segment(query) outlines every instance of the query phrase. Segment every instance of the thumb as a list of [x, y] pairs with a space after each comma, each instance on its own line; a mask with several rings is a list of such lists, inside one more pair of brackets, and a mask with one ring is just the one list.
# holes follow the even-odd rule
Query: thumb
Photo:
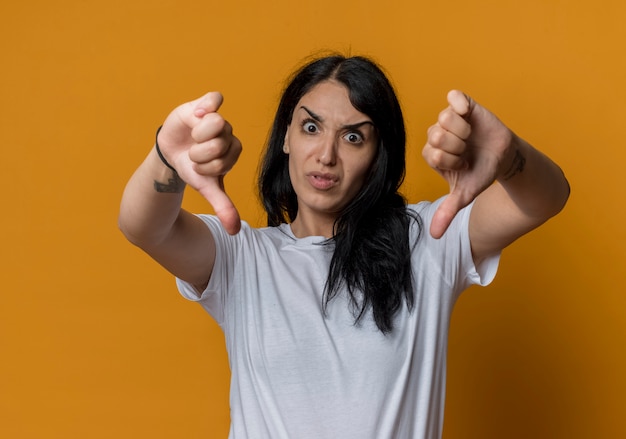
[[232, 201], [226, 193], [224, 189], [223, 176], [216, 178], [210, 178], [207, 184], [198, 190], [203, 197], [211, 204], [216, 215], [222, 224], [224, 228], [229, 234], [234, 235], [238, 233], [241, 227], [241, 223], [240, 216], [235, 206]]
[[441, 238], [450, 225], [456, 215], [466, 205], [458, 195], [454, 191], [446, 196], [437, 209], [432, 219], [430, 229], [431, 236], [436, 239]]

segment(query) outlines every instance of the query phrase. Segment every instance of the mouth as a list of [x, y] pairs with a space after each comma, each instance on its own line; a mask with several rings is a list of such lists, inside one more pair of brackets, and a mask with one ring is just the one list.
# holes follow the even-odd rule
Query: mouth
[[338, 176], [328, 173], [311, 172], [307, 174], [307, 178], [310, 184], [315, 188], [319, 190], [327, 190], [331, 188], [337, 184], [339, 180]]

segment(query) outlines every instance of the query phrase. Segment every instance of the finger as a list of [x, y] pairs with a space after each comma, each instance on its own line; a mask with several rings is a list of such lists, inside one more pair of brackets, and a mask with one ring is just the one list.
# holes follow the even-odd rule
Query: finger
[[[230, 134], [231, 128], [219, 113], [212, 112], [205, 115], [202, 118], [193, 128], [191, 132], [191, 135], [195, 142], [201, 143], [222, 135]], [[226, 128], [228, 125], [228, 131]]]
[[439, 171], [460, 171], [468, 168], [469, 164], [465, 157], [462, 155], [450, 154], [438, 149], [432, 148], [430, 145], [426, 145], [423, 150], [423, 156], [425, 160], [430, 167]]
[[195, 127], [202, 119], [206, 114], [216, 112], [222, 104], [223, 100], [221, 93], [217, 92], [210, 92], [194, 100], [185, 103], [177, 107], [167, 118], [163, 125], [164, 128], [171, 124], [177, 125], [181, 123], [190, 128]]
[[232, 235], [238, 233], [241, 227], [241, 222], [239, 213], [233, 203], [224, 190], [223, 177], [209, 180], [206, 185], [199, 189], [200, 194], [211, 204], [216, 215], [227, 232]]
[[466, 149], [466, 145], [465, 141], [454, 133], [449, 131], [437, 124], [429, 128], [427, 135], [427, 143], [431, 145], [433, 148], [438, 149], [450, 154], [461, 155]]
[[465, 118], [459, 114], [450, 106], [439, 114], [438, 121], [438, 125], [447, 131], [462, 139], [467, 139], [471, 133], [471, 126]]
[[201, 143], [193, 144], [189, 149], [188, 154], [191, 161], [197, 164], [204, 164], [215, 160], [219, 160], [227, 154], [233, 140], [232, 138], [216, 137]]
[[196, 145], [190, 149], [189, 156], [193, 163], [193, 167], [194, 171], [201, 175], [216, 176], [223, 175], [230, 171], [238, 159], [242, 151], [241, 144], [237, 138], [233, 137], [226, 139], [220, 137], [209, 141], [201, 145]]
[[201, 118], [207, 114], [217, 112], [223, 103], [223, 95], [219, 92], [210, 92], [193, 102], [194, 114], [196, 117]]
[[434, 127], [429, 131], [428, 140], [422, 151], [422, 156], [429, 166], [439, 171], [450, 170], [457, 171], [467, 169], [469, 165], [466, 154], [466, 143], [454, 135], [438, 127]]
[[447, 94], [447, 99], [450, 106], [455, 112], [466, 119], [468, 120], [475, 105], [475, 104], [471, 97], [458, 90], [452, 90]]
[[441, 238], [452, 222], [454, 218], [461, 209], [467, 205], [456, 193], [450, 193], [441, 203], [434, 215], [431, 222], [430, 232], [432, 237], [437, 239]]

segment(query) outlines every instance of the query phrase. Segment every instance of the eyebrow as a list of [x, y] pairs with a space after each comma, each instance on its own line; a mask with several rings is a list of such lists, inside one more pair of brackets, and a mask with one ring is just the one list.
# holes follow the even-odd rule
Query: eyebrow
[[[356, 129], [364, 125], [368, 124], [372, 126], [373, 127], [375, 127], [372, 121], [368, 120], [360, 122], [353, 124], [345, 125], [340, 128], [345, 129]], [[319, 122], [323, 122], [324, 118], [303, 105], [303, 106], [299, 107], [303, 109], [309, 114], [310, 117]]]

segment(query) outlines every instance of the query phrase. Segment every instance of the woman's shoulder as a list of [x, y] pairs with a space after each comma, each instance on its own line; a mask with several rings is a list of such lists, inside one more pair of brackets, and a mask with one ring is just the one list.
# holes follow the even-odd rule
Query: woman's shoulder
[[295, 239], [290, 232], [290, 227], [286, 224], [282, 224], [278, 226], [255, 227], [246, 221], [242, 220], [240, 231], [235, 235], [230, 235], [223, 227], [217, 216], [210, 214], [198, 214], [197, 216], [207, 225], [216, 239], [228, 241], [245, 241], [270, 240], [278, 243], [283, 242], [288, 242]]
[[[415, 212], [421, 217], [423, 221], [428, 222], [432, 219], [436, 211], [446, 197], [447, 196], [443, 196], [433, 201], [421, 201], [413, 204], [409, 203], [406, 208]], [[471, 203], [462, 209], [457, 213], [456, 217], [463, 218], [471, 209], [473, 203]]]
[[407, 210], [411, 212], [415, 216], [419, 218], [419, 223], [423, 228], [428, 229], [432, 218], [433, 217], [438, 205], [440, 204], [441, 199], [433, 201], [426, 200], [415, 203], [409, 203], [407, 206]]
[[443, 197], [433, 201], [427, 200], [423, 200], [416, 203], [408, 203], [407, 208], [423, 216], [432, 216], [440, 203], [443, 199]]
[[453, 220], [448, 230], [442, 239], [436, 239], [432, 238], [429, 232], [431, 223], [435, 213], [445, 198], [445, 195], [433, 201], [421, 201], [417, 203], [407, 205], [407, 208], [413, 212], [419, 217], [422, 228], [420, 229], [427, 232], [425, 234], [427, 239], [430, 240], [445, 242], [452, 236], [457, 236], [466, 234], [469, 221], [469, 216], [473, 203], [465, 207], [459, 211]]

